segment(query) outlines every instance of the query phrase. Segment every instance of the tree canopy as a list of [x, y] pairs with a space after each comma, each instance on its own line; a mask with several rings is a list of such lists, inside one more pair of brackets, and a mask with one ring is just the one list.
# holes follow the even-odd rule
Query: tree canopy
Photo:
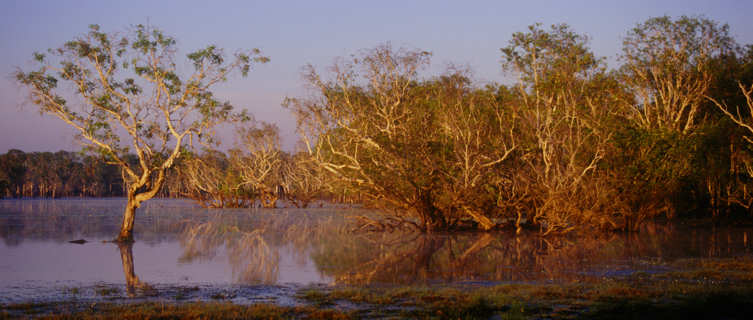
[[[127, 186], [128, 204], [120, 237], [121, 240], [132, 240], [133, 212], [141, 202], [150, 199], [159, 191], [165, 179], [165, 174], [186, 147], [198, 142], [211, 142], [211, 128], [221, 122], [248, 117], [243, 113], [234, 113], [231, 103], [215, 98], [211, 90], [212, 86], [227, 80], [232, 73], [239, 72], [245, 76], [253, 64], [269, 61], [257, 49], [228, 56], [220, 49], [212, 45], [188, 54], [187, 58], [193, 68], [192, 72], [181, 71], [176, 62], [176, 40], [157, 29], [142, 25], [136, 26], [124, 36], [105, 33], [96, 25], [92, 25], [87, 33], [45, 53], [34, 53], [38, 67], [31, 71], [17, 71], [15, 75], [18, 82], [28, 89], [32, 100], [41, 113], [53, 115], [75, 128], [87, 149], [104, 157], [108, 162], [120, 166]], [[137, 154], [138, 161], [133, 164], [124, 158], [129, 153]]]

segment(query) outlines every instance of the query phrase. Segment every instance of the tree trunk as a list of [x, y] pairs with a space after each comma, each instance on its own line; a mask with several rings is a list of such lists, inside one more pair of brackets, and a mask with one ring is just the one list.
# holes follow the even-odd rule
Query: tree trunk
[[130, 243], [134, 241], [132, 232], [133, 230], [135, 216], [135, 212], [142, 202], [153, 198], [160, 190], [164, 181], [165, 175], [165, 169], [161, 169], [156, 172], [157, 178], [153, 182], [148, 185], [147, 191], [139, 191], [148, 181], [148, 177], [152, 176], [155, 172], [151, 171], [145, 172], [139, 183], [129, 184], [128, 189], [128, 201], [124, 212], [122, 226], [116, 242], [126, 243]]
[[120, 232], [116, 241], [123, 243], [129, 243], [133, 242], [133, 228], [136, 208], [139, 208], [139, 203], [136, 201], [134, 193], [129, 191], [128, 198], [128, 202], [124, 211], [123, 220]]

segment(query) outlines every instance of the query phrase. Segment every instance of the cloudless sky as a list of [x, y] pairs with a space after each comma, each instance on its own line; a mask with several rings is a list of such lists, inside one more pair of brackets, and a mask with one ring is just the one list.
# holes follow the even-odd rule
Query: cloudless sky
[[282, 130], [284, 147], [290, 150], [295, 142], [295, 120], [280, 105], [284, 97], [306, 95], [300, 75], [302, 66], [310, 63], [323, 72], [336, 59], [388, 41], [394, 46], [432, 51], [432, 70], [442, 70], [447, 64], [470, 66], [478, 83], [508, 82], [500, 66], [501, 57], [499, 48], [506, 46], [513, 32], [524, 31], [528, 25], [538, 22], [545, 24], [568, 23], [575, 31], [591, 37], [591, 48], [597, 55], [607, 57], [611, 67], [615, 66], [623, 37], [629, 29], [651, 17], [666, 15], [677, 17], [681, 15], [701, 16], [730, 25], [732, 36], [741, 44], [753, 44], [753, 0], [618, 1], [537, 1], [533, 0], [513, 1], [387, 1], [281, 1], [187, 1], [132, 0], [118, 1], [2, 0], [0, 4], [0, 121], [0, 153], [14, 148], [29, 151], [79, 150], [73, 139], [75, 132], [59, 120], [49, 116], [40, 116], [35, 107], [25, 102], [28, 94], [13, 81], [11, 74], [18, 68], [29, 70], [33, 52], [56, 47], [86, 32], [89, 24], [99, 24], [105, 32], [122, 32], [137, 24], [151, 24], [176, 38], [182, 55], [212, 43], [231, 52], [240, 49], [259, 48], [272, 62], [255, 67], [247, 78], [236, 77], [215, 90], [217, 96], [253, 113], [257, 119], [277, 123]]

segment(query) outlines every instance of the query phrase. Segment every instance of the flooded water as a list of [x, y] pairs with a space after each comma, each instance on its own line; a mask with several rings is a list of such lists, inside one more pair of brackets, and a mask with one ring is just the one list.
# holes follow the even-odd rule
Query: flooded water
[[[328, 208], [304, 209], [248, 209], [214, 210], [201, 209], [186, 201], [155, 199], [147, 202], [137, 211], [134, 245], [121, 245], [105, 242], [117, 234], [125, 199], [76, 199], [72, 200], [0, 200], [0, 303], [48, 300], [77, 299], [83, 301], [165, 298], [180, 300], [225, 299], [240, 303], [264, 301], [286, 305], [295, 304], [295, 291], [305, 286], [436, 284], [470, 283], [483, 285], [510, 282], [586, 281], [608, 277], [626, 276], [636, 272], [659, 272], [673, 268], [681, 260], [750, 256], [752, 229], [692, 229], [673, 226], [651, 226], [637, 234], [620, 234], [551, 238], [532, 236], [518, 237], [505, 233], [466, 233], [453, 235], [406, 233], [367, 233], [350, 231], [349, 217], [374, 214], [365, 210]], [[68, 241], [86, 239], [82, 245]]]

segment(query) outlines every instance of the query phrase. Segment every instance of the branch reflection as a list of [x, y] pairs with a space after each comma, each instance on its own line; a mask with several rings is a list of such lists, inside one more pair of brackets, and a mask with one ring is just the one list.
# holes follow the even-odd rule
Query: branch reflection
[[537, 235], [515, 235], [511, 233], [481, 233], [431, 234], [406, 232], [378, 233], [350, 232], [344, 216], [299, 210], [248, 211], [242, 214], [219, 214], [200, 224], [187, 225], [181, 237], [184, 253], [180, 261], [188, 262], [203, 259], [213, 259], [221, 250], [225, 250], [236, 282], [250, 284], [273, 284], [279, 281], [281, 256], [291, 254], [301, 266], [312, 260], [320, 276], [341, 284], [417, 284], [421, 283], [483, 281], [493, 282], [574, 281], [596, 280], [604, 276], [625, 275], [638, 271], [649, 271], [656, 266], [655, 260], [671, 261], [685, 257], [709, 254], [715, 256], [727, 255], [736, 250], [718, 250], [735, 248], [746, 234], [741, 232], [729, 236], [727, 242], [709, 241], [718, 237], [715, 233], [698, 232], [688, 233], [676, 230], [673, 225], [652, 225], [641, 232], [628, 234], [602, 233], [564, 237], [541, 237]]
[[322, 233], [327, 231], [326, 225], [337, 225], [332, 218], [325, 215], [311, 215], [296, 209], [292, 212], [285, 210], [258, 210], [236, 214], [218, 214], [199, 224], [187, 224], [180, 238], [183, 251], [180, 262], [190, 262], [214, 259], [221, 253], [226, 254], [232, 270], [234, 282], [248, 284], [273, 284], [278, 281], [280, 274], [279, 266], [281, 257], [281, 250], [288, 249], [293, 255], [293, 260], [302, 265], [306, 264], [311, 246]]

